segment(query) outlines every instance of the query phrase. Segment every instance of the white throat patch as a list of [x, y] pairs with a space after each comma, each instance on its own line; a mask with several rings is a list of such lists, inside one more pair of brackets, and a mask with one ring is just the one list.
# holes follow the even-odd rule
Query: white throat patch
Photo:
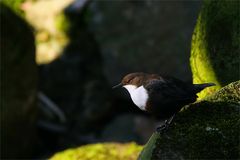
[[134, 85], [124, 85], [126, 86], [122, 86], [127, 89], [130, 94], [131, 98], [135, 105], [137, 105], [141, 110], [145, 110], [146, 105], [148, 98], [147, 90], [142, 86], [138, 87], [137, 87]]

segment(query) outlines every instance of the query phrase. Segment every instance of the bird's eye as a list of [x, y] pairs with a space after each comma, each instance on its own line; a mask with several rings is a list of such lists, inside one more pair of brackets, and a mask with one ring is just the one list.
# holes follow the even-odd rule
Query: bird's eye
[[131, 80], [130, 78], [127, 82], [127, 83], [131, 83], [133, 81], [133, 77]]

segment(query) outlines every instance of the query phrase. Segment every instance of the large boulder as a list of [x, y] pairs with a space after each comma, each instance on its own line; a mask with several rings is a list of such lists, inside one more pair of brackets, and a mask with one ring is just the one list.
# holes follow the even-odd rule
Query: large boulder
[[208, 88], [199, 94], [200, 98], [219, 89], [223, 86], [231, 82], [238, 80], [240, 76], [239, 67], [240, 63], [239, 59], [240, 53], [239, 47], [240, 41], [239, 27], [240, 19], [239, 9], [240, 1], [231, 1], [225, 0], [215, 1], [205, 0], [203, 4], [202, 9], [199, 15], [192, 39], [192, 45], [190, 62], [193, 75], [193, 82], [196, 83], [213, 82], [217, 84], [217, 87], [212, 87]]
[[240, 124], [239, 117], [240, 103], [240, 81], [238, 81], [228, 85], [209, 97], [207, 97], [203, 100], [190, 105], [187, 109], [179, 113], [174, 120], [167, 132], [161, 134], [157, 133], [154, 133], [138, 158], [142, 160], [149, 159], [153, 160], [158, 159], [230, 159], [239, 159], [240, 148], [239, 144]]
[[1, 122], [1, 158], [29, 158], [33, 152], [36, 144], [36, 115], [37, 107], [36, 109], [37, 74], [37, 68], [35, 62], [35, 48], [33, 32], [27, 23], [13, 12], [10, 8], [6, 7], [3, 3], [0, 3], [1, 31], [0, 37], [1, 55], [1, 93], [0, 97], [1, 101], [1, 114], [0, 118]]

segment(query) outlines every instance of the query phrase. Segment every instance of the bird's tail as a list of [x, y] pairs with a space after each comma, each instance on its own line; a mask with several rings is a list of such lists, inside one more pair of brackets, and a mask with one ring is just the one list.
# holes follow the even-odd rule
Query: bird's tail
[[205, 83], [201, 84], [194, 84], [194, 86], [196, 90], [196, 92], [199, 92], [207, 87], [215, 86], [217, 84], [211, 83]]

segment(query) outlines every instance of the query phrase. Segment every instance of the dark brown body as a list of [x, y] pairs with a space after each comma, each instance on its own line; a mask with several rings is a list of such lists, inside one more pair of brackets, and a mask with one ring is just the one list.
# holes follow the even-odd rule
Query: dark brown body
[[175, 113], [179, 112], [181, 108], [188, 104], [192, 103], [196, 101], [197, 97], [196, 93], [200, 91], [192, 84], [185, 83], [179, 80], [172, 78], [166, 77], [162, 77], [157, 80], [151, 80], [151, 82], [147, 82], [144, 85], [148, 92], [149, 96], [146, 107], [146, 110], [155, 116], [159, 119], [167, 119], [174, 115]]

